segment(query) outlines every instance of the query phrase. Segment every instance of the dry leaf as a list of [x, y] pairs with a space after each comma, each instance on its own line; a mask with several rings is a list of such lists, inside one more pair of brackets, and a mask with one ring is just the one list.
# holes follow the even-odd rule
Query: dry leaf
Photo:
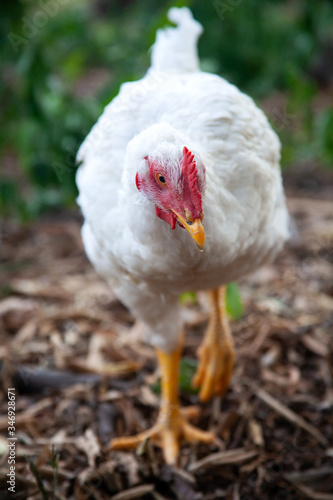
[[37, 315], [38, 311], [38, 306], [37, 302], [32, 300], [15, 297], [9, 297], [0, 301], [0, 327], [2, 326], [6, 331], [14, 332], [18, 330], [32, 318], [32, 317]]
[[97, 456], [101, 453], [100, 445], [97, 438], [92, 429], [87, 429], [83, 435], [78, 437], [75, 442], [76, 446], [86, 454], [88, 461], [89, 466], [93, 468], [95, 465]]

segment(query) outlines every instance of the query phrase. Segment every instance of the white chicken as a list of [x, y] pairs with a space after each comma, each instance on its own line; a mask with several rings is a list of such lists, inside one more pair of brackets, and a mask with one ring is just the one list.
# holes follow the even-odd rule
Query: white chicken
[[162, 403], [157, 423], [151, 429], [135, 436], [121, 437], [112, 441], [111, 448], [132, 448], [148, 437], [160, 444], [167, 462], [176, 463], [181, 442], [185, 440], [211, 442], [215, 436], [188, 424], [189, 415], [179, 406], [177, 386], [182, 340], [182, 324], [178, 296], [186, 291], [209, 290], [211, 301], [211, 313], [208, 328], [199, 352], [199, 365], [193, 384], [200, 389], [199, 398], [205, 402], [215, 394], [222, 394], [228, 387], [234, 363], [234, 351], [224, 307], [226, 285], [273, 258], [282, 247], [288, 236], [288, 219], [279, 166], [280, 145], [263, 112], [259, 110], [251, 99], [221, 77], [200, 71], [197, 53], [197, 40], [203, 29], [187, 8], [171, 8], [167, 16], [178, 26], [159, 31], [152, 51], [152, 65], [143, 79], [122, 85], [118, 96], [108, 105], [80, 148], [77, 159], [81, 164], [77, 172], [78, 201], [85, 219], [82, 235], [87, 255], [97, 270], [108, 282], [118, 297], [146, 327], [147, 339], [156, 349], [162, 376]]

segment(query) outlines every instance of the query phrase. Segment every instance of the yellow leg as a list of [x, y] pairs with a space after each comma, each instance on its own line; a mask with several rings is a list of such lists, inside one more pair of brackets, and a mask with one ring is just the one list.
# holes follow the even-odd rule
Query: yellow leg
[[233, 341], [229, 326], [225, 308], [225, 287], [209, 291], [211, 305], [211, 309], [208, 327], [203, 341], [198, 350], [199, 364], [197, 371], [193, 379], [193, 386], [197, 388], [201, 387], [199, 395], [201, 401], [207, 401], [215, 395], [221, 395], [227, 390], [232, 374], [235, 354]]
[[182, 348], [181, 347], [170, 353], [166, 353], [160, 350], [156, 350], [161, 370], [162, 398], [160, 411], [157, 422], [152, 428], [135, 436], [113, 439], [110, 445], [110, 449], [129, 449], [137, 447], [141, 442], [148, 438], [157, 443], [163, 450], [165, 461], [170, 464], [175, 464], [179, 453], [180, 444], [184, 441], [194, 442], [199, 441], [209, 443], [214, 440], [214, 435], [209, 432], [203, 431], [189, 424], [187, 420], [192, 412], [186, 412], [186, 409], [182, 410], [179, 405], [178, 390], [179, 362]]

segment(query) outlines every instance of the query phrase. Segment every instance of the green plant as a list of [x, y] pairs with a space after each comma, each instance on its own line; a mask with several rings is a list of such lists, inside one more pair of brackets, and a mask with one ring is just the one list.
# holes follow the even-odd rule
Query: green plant
[[[284, 0], [250, 0], [246, 1], [214, 0], [208, 3], [197, 0], [178, 1], [164, 0], [157, 4], [151, 0], [127, 3], [80, 0], [69, 2], [34, 2], [30, 0], [16, 0], [3, 5], [0, 32], [2, 71], [3, 77], [0, 83], [0, 102], [3, 124], [0, 139], [0, 161], [2, 165], [2, 175], [0, 181], [0, 214], [25, 220], [35, 216], [45, 209], [73, 204], [76, 196], [75, 177], [75, 156], [79, 145], [106, 105], [117, 93], [121, 82], [140, 78], [149, 65], [148, 47], [153, 43], [156, 29], [165, 25], [167, 8], [173, 5], [188, 5], [204, 26], [205, 32], [199, 43], [199, 51], [203, 69], [221, 74], [258, 100], [280, 90], [287, 95], [287, 111], [296, 116], [291, 125], [282, 130], [279, 123], [276, 127], [284, 142], [283, 165], [309, 158], [328, 166], [332, 165], [332, 109], [325, 109], [317, 113], [313, 113], [313, 102], [318, 89], [308, 73], [312, 62], [319, 57], [322, 45], [331, 35], [333, 16], [333, 5], [331, 0], [295, 2]], [[87, 74], [102, 69], [107, 76], [95, 93], [77, 91], [81, 81], [81, 91]]]

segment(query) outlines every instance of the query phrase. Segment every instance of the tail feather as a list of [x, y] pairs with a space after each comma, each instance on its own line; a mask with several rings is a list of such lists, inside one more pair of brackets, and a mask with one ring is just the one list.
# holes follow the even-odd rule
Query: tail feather
[[152, 48], [152, 68], [157, 71], [188, 72], [199, 71], [199, 61], [197, 51], [197, 41], [203, 30], [201, 24], [194, 19], [190, 10], [186, 7], [180, 8], [173, 7], [168, 12], [168, 19], [178, 25], [176, 28], [170, 27], [162, 30], [158, 30], [155, 43]]

